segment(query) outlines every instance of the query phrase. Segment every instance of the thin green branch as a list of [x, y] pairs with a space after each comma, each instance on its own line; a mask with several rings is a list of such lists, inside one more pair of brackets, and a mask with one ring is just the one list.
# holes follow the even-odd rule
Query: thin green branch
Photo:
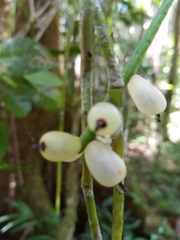
[[123, 78], [125, 83], [125, 87], [127, 85], [132, 75], [135, 74], [135, 73], [141, 62], [148, 48], [152, 42], [158, 30], [166, 15], [174, 0], [164, 0], [158, 11], [156, 15], [152, 21], [149, 27], [146, 31], [140, 42], [133, 53], [133, 54], [129, 60], [123, 71]]
[[[81, 100], [82, 118], [82, 132], [86, 126], [86, 119], [87, 113], [91, 107], [93, 103], [92, 102], [92, 98], [93, 94], [92, 93], [93, 88], [92, 79], [93, 81], [92, 74], [92, 69], [93, 47], [93, 25], [94, 13], [91, 7], [91, 1], [82, 0], [81, 4], [82, 8], [81, 17], [81, 59], [82, 57], [81, 64], [81, 96], [82, 102]], [[91, 175], [86, 165], [85, 161], [83, 161], [82, 169], [82, 173], [81, 184], [84, 196], [86, 206], [87, 210], [89, 223], [91, 232], [92, 240], [102, 240], [102, 238], [98, 220], [94, 198], [93, 185], [93, 180]], [[94, 137], [94, 134], [90, 134], [91, 137]]]

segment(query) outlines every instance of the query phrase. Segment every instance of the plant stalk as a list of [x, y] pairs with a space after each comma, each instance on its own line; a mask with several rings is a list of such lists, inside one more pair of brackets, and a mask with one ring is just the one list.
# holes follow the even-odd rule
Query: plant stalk
[[[93, 86], [92, 79], [93, 81], [92, 70], [93, 46], [93, 25], [94, 13], [91, 7], [91, 2], [89, 1], [82, 0], [81, 5], [81, 59], [81, 96], [82, 102], [81, 100], [82, 120], [82, 130], [83, 132], [87, 125], [86, 122], [87, 113], [92, 105], [92, 99], [93, 93], [92, 95]], [[85, 161], [83, 161], [82, 168], [82, 173], [81, 184], [84, 197], [88, 216], [89, 223], [91, 234], [93, 240], [102, 240], [102, 238], [98, 220], [95, 202], [94, 198], [93, 185], [93, 180], [91, 175], [86, 165]], [[95, 137], [93, 134], [91, 136]]]
[[123, 79], [122, 80], [120, 69], [113, 47], [113, 42], [108, 30], [108, 28], [104, 14], [100, 4], [98, 0], [91, 0], [93, 8], [95, 12], [95, 27], [102, 53], [107, 65], [108, 70], [109, 84], [111, 89], [123, 88], [124, 84]]

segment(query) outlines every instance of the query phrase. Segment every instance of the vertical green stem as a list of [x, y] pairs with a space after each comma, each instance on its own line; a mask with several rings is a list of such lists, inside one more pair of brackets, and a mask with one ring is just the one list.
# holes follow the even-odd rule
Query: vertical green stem
[[[96, 15], [96, 26], [98, 38], [104, 58], [106, 62], [108, 68], [109, 84], [110, 88], [109, 93], [109, 101], [119, 108], [123, 107], [122, 106], [122, 99], [123, 89], [124, 83], [121, 77], [120, 68], [118, 65], [117, 60], [115, 53], [113, 49], [113, 43], [110, 35], [108, 29], [103, 12], [99, 3], [99, 1], [92, 0], [94, 5]], [[114, 200], [113, 205], [113, 217], [112, 236], [112, 240], [119, 240], [122, 238], [123, 226], [123, 222], [124, 200], [124, 195], [119, 193], [114, 186], [113, 193]], [[121, 130], [120, 134], [116, 135], [112, 140], [112, 147], [114, 151], [122, 157], [123, 155], [123, 132], [122, 134], [123, 129], [119, 129]]]
[[57, 215], [59, 216], [60, 214], [61, 198], [61, 193], [62, 177], [62, 162], [58, 162], [57, 165], [56, 180], [56, 191], [55, 206], [55, 210]]
[[[56, 177], [56, 192], [55, 205], [55, 209], [56, 213], [59, 217], [60, 213], [61, 203], [61, 196], [62, 180], [62, 162], [58, 162], [57, 164]], [[64, 127], [64, 109], [65, 105], [63, 102], [62, 107], [62, 108], [59, 113], [59, 130], [62, 131], [63, 131]], [[62, 92], [63, 90], [64, 101], [65, 99], [65, 82], [64, 84]], [[63, 81], [65, 81], [64, 79]]]
[[108, 30], [108, 27], [106, 23], [105, 17], [99, 2], [98, 0], [91, 0], [93, 8], [95, 12], [95, 25], [99, 42], [103, 56], [106, 62], [108, 70], [108, 74], [110, 87], [111, 89], [116, 88], [120, 88], [124, 86], [124, 83], [122, 79], [120, 69], [115, 53], [113, 49], [113, 42]]
[[[113, 214], [112, 233], [112, 240], [120, 240], [122, 239], [123, 227], [123, 222], [124, 202], [124, 194], [119, 192], [115, 186], [113, 189]], [[118, 132], [120, 133], [112, 138], [112, 148], [119, 156], [123, 158], [124, 147], [123, 128], [123, 126]], [[109, 92], [109, 98], [110, 102], [114, 104], [118, 109], [122, 108], [122, 103], [123, 89], [119, 89], [115, 90], [116, 89], [110, 89]]]
[[[81, 106], [82, 112], [82, 132], [86, 126], [86, 116], [88, 112], [92, 105], [92, 94], [93, 86], [92, 79], [93, 81], [92, 74], [92, 69], [93, 47], [93, 23], [94, 15], [91, 6], [91, 2], [86, 0], [82, 0], [81, 5], [82, 9], [81, 14], [81, 58], [82, 56], [81, 63], [81, 96], [82, 102]], [[91, 232], [92, 240], [102, 240], [98, 219], [97, 215], [93, 189], [93, 180], [91, 175], [86, 165], [85, 161], [83, 161], [82, 170], [82, 175], [81, 184], [84, 196], [86, 206], [87, 210], [89, 223]]]

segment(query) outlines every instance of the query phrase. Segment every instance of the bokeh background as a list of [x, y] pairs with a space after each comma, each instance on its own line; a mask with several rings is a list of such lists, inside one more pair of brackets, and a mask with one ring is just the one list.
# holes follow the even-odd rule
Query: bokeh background
[[[43, 240], [62, 239], [61, 231], [71, 231], [71, 239], [91, 239], [86, 211], [80, 183], [81, 173], [81, 160], [70, 163], [63, 163], [61, 167], [44, 160], [37, 151], [33, 150], [32, 145], [37, 144], [42, 134], [48, 131], [60, 129], [80, 136], [81, 130], [80, 63], [81, 63], [79, 26], [80, 22], [80, 11], [78, 1], [64, 0], [0, 0], [0, 160], [0, 240]], [[125, 181], [128, 191], [125, 195], [124, 224], [124, 231], [123, 240], [180, 240], [180, 89], [179, 72], [180, 0], [175, 0], [137, 71], [142, 76], [157, 86], [163, 93], [167, 100], [167, 109], [161, 116], [162, 122], [158, 123], [155, 116], [147, 117], [138, 111], [126, 90], [124, 92], [123, 107], [125, 148], [124, 153], [124, 159], [127, 165], [128, 173]], [[105, 15], [107, 26], [113, 40], [115, 52], [119, 62], [119, 67], [122, 71], [163, 1], [157, 0], [123, 0], [100, 0]], [[109, 240], [111, 235], [112, 211], [112, 189], [103, 187], [94, 181], [95, 199], [104, 240]], [[105, 62], [100, 50], [98, 39], [95, 37], [93, 66], [94, 78], [94, 102], [102, 101], [106, 95], [108, 87], [107, 80], [108, 74]], [[61, 212], [59, 217], [55, 212], [57, 200], [56, 188], [57, 184], [57, 176], [61, 171], [62, 171]]]

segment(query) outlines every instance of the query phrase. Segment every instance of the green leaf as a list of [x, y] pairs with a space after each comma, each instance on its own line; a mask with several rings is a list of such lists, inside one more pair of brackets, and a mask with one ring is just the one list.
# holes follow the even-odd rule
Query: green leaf
[[87, 232], [83, 233], [79, 235], [78, 234], [78, 239], [85, 239], [83, 238], [87, 239], [91, 239], [89, 240], [93, 239], [91, 238], [91, 234], [89, 232], [85, 233]]
[[0, 161], [0, 170], [8, 171], [12, 171], [15, 172], [13, 171], [25, 170], [29, 168], [28, 166], [16, 166], [8, 164], [2, 161]]
[[34, 103], [39, 106], [47, 110], [53, 110], [60, 109], [62, 107], [63, 97], [60, 91], [60, 90], [52, 88], [47, 88], [42, 91], [36, 94], [36, 96], [34, 98]]
[[18, 83], [12, 78], [6, 75], [2, 74], [0, 77], [0, 80], [12, 87], [14, 88], [18, 87]]
[[41, 235], [40, 235], [38, 236], [37, 236], [26, 238], [26, 240], [53, 240], [55, 239], [49, 236]]
[[43, 71], [35, 73], [29, 75], [25, 75], [24, 78], [31, 84], [35, 87], [58, 87], [62, 85], [62, 82], [60, 78], [55, 74], [51, 72], [47, 71]]
[[47, 50], [41, 45], [33, 40], [29, 38], [13, 38], [7, 40], [0, 45], [0, 76], [2, 73], [11, 76], [21, 76], [42, 70], [47, 70], [57, 65], [49, 61], [48, 54]]
[[5, 121], [1, 118], [0, 119], [0, 159], [3, 159], [6, 154], [8, 148], [9, 136], [9, 131]]
[[[30, 111], [31, 109], [30, 96], [33, 95], [29, 93], [32, 91], [27, 92], [28, 90], [24, 85], [21, 87], [17, 88], [13, 88], [5, 84], [3, 85], [1, 85], [0, 92], [0, 100], [5, 103], [5, 108], [10, 112], [17, 117], [25, 117]], [[28, 89], [31, 90], [33, 89]]]
[[[78, 55], [79, 53], [80, 55], [80, 48], [76, 46], [71, 46], [70, 49], [69, 53], [70, 57], [73, 57]], [[49, 51], [52, 56], [54, 57], [58, 57], [60, 55], [64, 55], [65, 54], [65, 50], [52, 49]]]
[[13, 220], [13, 219], [17, 218], [22, 214], [17, 213], [13, 213], [13, 214], [4, 215], [0, 217], [0, 223]]
[[12, 235], [13, 234], [19, 232], [19, 231], [23, 231], [27, 228], [33, 227], [32, 228], [36, 227], [37, 229], [37, 225], [40, 223], [36, 220], [32, 220], [28, 221], [26, 219], [26, 222], [21, 223], [21, 224], [16, 226], [12, 229], [11, 230]]
[[27, 216], [19, 216], [19, 217], [14, 220], [13, 220], [8, 223], [2, 228], [1, 228], [0, 232], [4, 233], [18, 225], [21, 224], [27, 220], [26, 217]]
[[21, 213], [25, 214], [24, 213], [29, 217], [30, 215], [32, 219], [33, 216], [33, 213], [30, 207], [24, 202], [19, 200], [17, 201], [12, 200], [8, 199], [5, 201], [12, 207], [13, 207]]

